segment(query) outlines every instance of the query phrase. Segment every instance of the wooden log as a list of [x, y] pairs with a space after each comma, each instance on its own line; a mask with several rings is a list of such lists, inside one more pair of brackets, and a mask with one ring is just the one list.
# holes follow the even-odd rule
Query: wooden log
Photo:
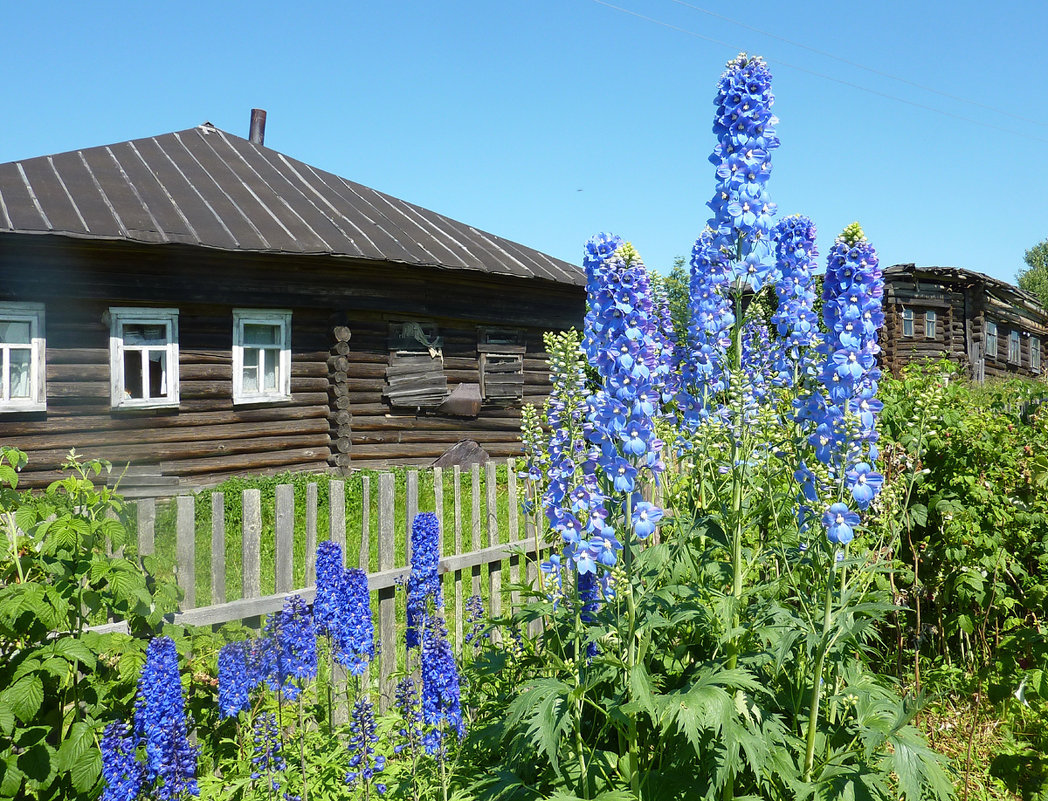
[[221, 604], [226, 602], [226, 569], [225, 546], [225, 524], [224, 493], [220, 492], [211, 493], [212, 513], [211, 561], [211, 604]]
[[196, 606], [195, 585], [195, 510], [194, 497], [190, 495], [179, 495], [176, 501], [176, 580], [183, 594], [181, 609], [189, 609]]
[[242, 599], [258, 598], [261, 593], [261, 504], [260, 489], [249, 489], [242, 492], [242, 523], [243, 527], [242, 538]]
[[162, 462], [161, 467], [164, 474], [184, 476], [198, 474], [208, 474], [227, 471], [250, 470], [254, 472], [262, 468], [277, 466], [289, 467], [298, 463], [325, 461], [329, 455], [328, 448], [313, 447], [292, 449], [273, 452], [253, 453], [208, 458], [190, 459]]
[[[392, 587], [379, 591], [379, 625], [381, 648], [379, 708], [384, 713], [392, 700], [393, 684], [393, 675], [397, 667], [397, 657], [395, 619], [395, 596]], [[378, 568], [380, 572], [394, 568], [395, 549], [394, 542], [394, 494], [395, 490], [394, 477], [391, 473], [384, 473], [379, 478], [379, 497]]]

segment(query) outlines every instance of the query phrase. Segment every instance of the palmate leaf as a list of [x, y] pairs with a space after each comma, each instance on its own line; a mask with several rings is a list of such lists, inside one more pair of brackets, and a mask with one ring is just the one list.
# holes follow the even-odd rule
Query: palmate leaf
[[569, 732], [571, 724], [568, 700], [571, 688], [563, 682], [553, 679], [541, 679], [527, 685], [511, 704], [508, 711], [504, 738], [524, 725], [528, 737], [534, 747], [548, 758], [555, 773], [560, 776], [559, 753], [560, 740]]

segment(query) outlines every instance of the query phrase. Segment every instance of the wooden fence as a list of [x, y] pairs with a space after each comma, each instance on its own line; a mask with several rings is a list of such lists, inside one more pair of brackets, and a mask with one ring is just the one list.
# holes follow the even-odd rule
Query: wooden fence
[[[520, 602], [519, 592], [504, 592], [503, 569], [507, 563], [509, 584], [519, 583], [522, 559], [527, 583], [535, 583], [538, 558], [548, 546], [538, 541], [533, 522], [520, 512], [521, 484], [518, 480], [514, 459], [508, 459], [505, 484], [499, 486], [496, 462], [469, 467], [469, 498], [464, 497], [460, 467], [426, 469], [433, 486], [433, 508], [419, 509], [419, 470], [407, 470], [403, 531], [396, 531], [397, 505], [394, 473], [361, 477], [361, 533], [358, 565], [371, 565], [371, 548], [377, 548], [377, 570], [367, 574], [375, 609], [379, 691], [383, 706], [391, 696], [400, 649], [396, 587], [410, 575], [410, 524], [418, 511], [434, 511], [442, 524], [442, 555], [438, 570], [445, 578], [445, 612], [459, 655], [463, 647], [467, 598], [482, 594], [482, 578], [486, 575], [487, 612], [493, 617], [502, 614], [504, 599], [514, 606]], [[210, 583], [212, 604], [196, 606], [197, 562], [196, 495], [176, 496], [175, 577], [185, 596], [173, 622], [194, 625], [213, 625], [236, 621], [257, 622], [259, 616], [280, 610], [287, 595], [296, 594], [311, 603], [315, 594], [315, 556], [318, 538], [318, 484], [307, 484], [304, 531], [295, 532], [295, 489], [290, 483], [276, 486], [273, 532], [275, 593], [262, 595], [262, 497], [258, 488], [242, 491], [241, 598], [227, 600], [228, 576], [226, 565], [226, 500], [222, 493], [211, 493]], [[346, 548], [346, 481], [331, 480], [328, 487], [329, 538]], [[136, 505], [139, 553], [144, 556], [155, 552], [157, 508], [155, 499], [140, 499]], [[294, 549], [296, 537], [305, 538], [304, 586], [294, 586]], [[451, 481], [452, 510], [444, 510], [445, 481]], [[95, 627], [96, 631], [127, 630], [124, 624], [117, 622]], [[500, 490], [505, 492], [506, 515], [498, 515]], [[464, 503], [470, 503], [469, 530], [464, 530]], [[376, 504], [377, 531], [372, 531], [372, 503]], [[398, 550], [405, 554], [398, 564]]]

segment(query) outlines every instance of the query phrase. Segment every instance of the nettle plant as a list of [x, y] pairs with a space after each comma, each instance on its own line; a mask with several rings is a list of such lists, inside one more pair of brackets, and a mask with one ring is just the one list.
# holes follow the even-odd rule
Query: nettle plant
[[[688, 341], [674, 343], [668, 314], [635, 250], [617, 237], [600, 233], [585, 246], [589, 309], [582, 339], [570, 333], [548, 341], [554, 388], [545, 412], [548, 435], [530, 414], [524, 432], [534, 504], [560, 548], [544, 565], [541, 590], [514, 623], [542, 630], [517, 667], [520, 685], [486, 700], [504, 713], [476, 737], [478, 758], [498, 759], [505, 767], [474, 786], [493, 797], [622, 798], [946, 798], [952, 790], [939, 759], [909, 723], [917, 709], [867, 665], [878, 644], [875, 626], [894, 610], [887, 588], [892, 527], [868, 529], [864, 522], [884, 482], [877, 470], [877, 341], [883, 285], [875, 251], [857, 224], [847, 227], [832, 246], [822, 291], [822, 327], [815, 311], [815, 226], [805, 217], [787, 217], [775, 225], [767, 188], [776, 137], [769, 72], [762, 59], [742, 55], [728, 63], [716, 96], [713, 215], [692, 252]], [[772, 295], [775, 309], [769, 330], [758, 311]]]

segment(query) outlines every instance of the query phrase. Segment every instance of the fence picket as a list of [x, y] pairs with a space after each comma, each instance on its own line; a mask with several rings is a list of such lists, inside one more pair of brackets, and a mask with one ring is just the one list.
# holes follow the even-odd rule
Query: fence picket
[[216, 492], [211, 494], [212, 514], [211, 560], [211, 605], [226, 603], [226, 569], [225, 546], [225, 522], [224, 493]]
[[[392, 696], [393, 686], [392, 676], [396, 669], [397, 654], [394, 645], [396, 637], [395, 620], [395, 592], [393, 586], [379, 590], [379, 624], [380, 640], [382, 644], [380, 669], [379, 702], [380, 711], [384, 712], [388, 707]], [[378, 568], [380, 572], [394, 568], [395, 550], [394, 539], [395, 535], [394, 476], [390, 473], [383, 473], [379, 477], [378, 560]]]
[[[331, 480], [329, 484], [329, 539], [339, 545], [340, 549], [344, 552], [346, 544], [345, 488], [344, 480]], [[345, 554], [343, 556], [345, 563]]]
[[[499, 544], [499, 529], [497, 499], [496, 493], [497, 483], [496, 463], [490, 460], [485, 466], [486, 511], [488, 527], [488, 544], [490, 548]], [[502, 565], [501, 561], [494, 561], [488, 564], [489, 598], [489, 607], [491, 618], [501, 617], [501, 577]]]
[[370, 571], [370, 548], [369, 544], [371, 496], [370, 491], [370, 476], [362, 476], [362, 529], [360, 549], [358, 561], [358, 567], [366, 571]]
[[405, 524], [406, 528], [405, 535], [405, 549], [406, 561], [410, 564], [413, 545], [411, 535], [414, 519], [418, 512], [418, 470], [408, 470], [406, 474], [405, 513]]
[[154, 498], [143, 498], [137, 502], [138, 551], [140, 558], [155, 553], [155, 533], [156, 503]]
[[[472, 546], [473, 550], [479, 550], [481, 546], [480, 476], [480, 464], [473, 464], [471, 468], [471, 483], [472, 501], [471, 514]], [[472, 571], [472, 595], [481, 596], [481, 566], [475, 566]]]
[[243, 490], [242, 498], [243, 520], [242, 545], [242, 598], [248, 599], [261, 597], [261, 557], [260, 550], [261, 528], [261, 503], [260, 490], [256, 489]]
[[318, 487], [316, 483], [310, 482], [306, 488], [306, 537], [304, 561], [305, 566], [304, 587], [316, 586], [315, 564], [317, 541], [318, 497]]
[[[461, 469], [459, 465], [453, 465], [454, 555], [462, 554], [463, 540], [461, 506]], [[455, 601], [456, 654], [461, 658], [463, 647], [463, 601], [462, 570], [454, 571]]]
[[[514, 542], [520, 539], [517, 492], [517, 478], [514, 458], [508, 458], [507, 463], [507, 493], [508, 517], [507, 524], [508, 528], [507, 541]], [[520, 580], [519, 561], [519, 556], [513, 554], [510, 559], [510, 585], [518, 585]], [[521, 600], [520, 591], [513, 589], [510, 596], [511, 610], [515, 612], [519, 609]]]
[[294, 505], [294, 487], [288, 483], [276, 486], [275, 555], [275, 589], [277, 593], [287, 593], [293, 591]]
[[194, 495], [181, 495], [176, 498], [176, 579], [183, 592], [182, 609], [190, 609], [195, 607], [195, 511]]

